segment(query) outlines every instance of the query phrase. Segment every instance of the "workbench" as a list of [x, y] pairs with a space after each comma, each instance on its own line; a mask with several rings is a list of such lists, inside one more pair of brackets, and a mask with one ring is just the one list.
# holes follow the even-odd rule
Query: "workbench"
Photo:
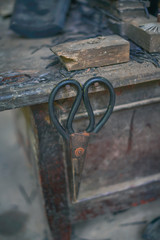
[[[51, 231], [55, 240], [70, 240], [72, 224], [92, 218], [102, 214], [115, 213], [153, 201], [160, 197], [160, 73], [160, 69], [146, 59], [142, 64], [132, 60], [128, 62], [105, 67], [93, 68], [69, 72], [65, 69], [56, 56], [50, 51], [50, 47], [62, 42], [102, 35], [112, 34], [104, 24], [102, 15], [93, 15], [98, 22], [94, 24], [86, 18], [85, 23], [84, 11], [77, 11], [78, 7], [73, 4], [63, 33], [51, 38], [43, 39], [25, 39], [16, 35], [8, 29], [9, 19], [0, 20], [1, 31], [0, 42], [1, 49], [0, 56], [0, 111], [19, 108], [17, 115], [17, 132], [37, 176], [37, 181], [40, 187], [46, 213]], [[88, 79], [97, 76], [101, 76], [108, 79], [112, 84], [116, 93], [116, 105], [112, 115], [102, 131], [92, 138], [88, 150], [88, 155], [83, 175], [79, 197], [74, 203], [71, 198], [67, 169], [66, 152], [64, 141], [50, 122], [48, 111], [48, 98], [52, 89], [62, 80], [69, 79], [75, 79], [83, 84]], [[76, 94], [71, 88], [69, 93], [62, 92], [56, 97], [57, 113], [62, 123], [65, 122], [66, 116]], [[106, 105], [105, 88], [98, 86], [93, 86], [90, 95], [97, 120], [103, 113]], [[82, 105], [75, 120], [75, 129], [83, 129], [87, 124], [87, 115]], [[25, 123], [25, 128], [20, 123], [23, 116]]]

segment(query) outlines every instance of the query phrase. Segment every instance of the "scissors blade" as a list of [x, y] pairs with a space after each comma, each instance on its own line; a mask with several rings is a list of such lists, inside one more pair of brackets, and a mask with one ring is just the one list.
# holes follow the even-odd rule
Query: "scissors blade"
[[78, 197], [80, 186], [85, 160], [90, 134], [86, 132], [81, 132], [83, 133], [74, 133], [70, 135], [70, 145], [71, 155], [72, 167], [73, 189], [73, 199], [75, 202]]

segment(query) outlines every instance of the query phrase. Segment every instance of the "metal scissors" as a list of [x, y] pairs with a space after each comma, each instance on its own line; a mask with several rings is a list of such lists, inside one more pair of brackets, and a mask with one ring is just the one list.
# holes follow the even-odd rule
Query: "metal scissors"
[[[79, 191], [82, 173], [88, 144], [89, 140], [90, 133], [98, 133], [107, 121], [112, 113], [115, 103], [115, 93], [112, 84], [106, 79], [102, 77], [94, 77], [85, 82], [85, 83], [82, 87], [79, 82], [75, 80], [65, 80], [59, 83], [52, 91], [49, 98], [49, 111], [51, 122], [54, 124], [58, 131], [67, 142], [70, 146], [70, 150], [71, 156], [70, 155], [72, 170], [72, 175], [73, 179], [72, 180], [73, 184], [72, 189], [74, 202], [77, 199]], [[67, 85], [71, 85], [75, 87], [77, 91], [77, 94], [68, 117], [65, 128], [61, 125], [55, 113], [54, 101], [57, 93], [60, 89]], [[109, 103], [104, 115], [96, 125], [95, 123], [95, 118], [92, 107], [90, 103], [88, 92], [90, 86], [97, 82], [104, 84], [109, 91], [110, 98], [109, 99]], [[89, 124], [84, 132], [76, 133], [74, 131], [72, 124], [81, 102], [82, 98], [89, 118]]]

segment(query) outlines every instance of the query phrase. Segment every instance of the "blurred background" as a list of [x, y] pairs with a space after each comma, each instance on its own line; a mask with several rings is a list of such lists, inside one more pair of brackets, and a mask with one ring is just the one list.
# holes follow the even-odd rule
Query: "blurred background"
[[[48, 226], [46, 221], [43, 207], [43, 203], [35, 180], [35, 176], [33, 170], [17, 137], [15, 126], [15, 118], [16, 110], [0, 112], [0, 181], [0, 240], [9, 240], [7, 239], [16, 240], [45, 240], [49, 239], [49, 233]], [[23, 118], [22, 121], [22, 128], [23, 126]]]

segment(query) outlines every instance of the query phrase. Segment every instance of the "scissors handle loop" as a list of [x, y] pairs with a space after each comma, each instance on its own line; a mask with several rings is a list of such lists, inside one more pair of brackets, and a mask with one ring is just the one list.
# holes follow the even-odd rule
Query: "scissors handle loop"
[[[73, 120], [76, 113], [78, 109], [81, 102], [82, 96], [82, 88], [80, 84], [77, 81], [73, 80], [67, 80], [60, 82], [52, 91], [49, 98], [49, 111], [50, 117], [53, 123], [56, 127], [58, 131], [62, 136], [64, 139], [68, 141], [69, 139], [69, 134], [72, 134], [74, 131], [72, 125]], [[66, 86], [67, 85], [73, 85], [77, 90], [77, 94], [71, 109], [66, 125], [67, 132], [59, 122], [55, 113], [55, 109], [54, 104], [55, 97], [57, 93], [62, 87]]]
[[[87, 132], [91, 132], [92, 131], [95, 133], [99, 132], [100, 130], [104, 125], [109, 118], [113, 110], [115, 103], [115, 93], [112, 84], [106, 79], [102, 77], [94, 77], [85, 82], [84, 86], [83, 87], [83, 98], [86, 109], [88, 113], [88, 115], [90, 119], [90, 123], [86, 130]], [[91, 124], [91, 117], [93, 113], [92, 106], [91, 106], [88, 94], [89, 87], [96, 82], [101, 83], [103, 83], [107, 88], [109, 90], [110, 96], [109, 104], [106, 111], [104, 115], [101, 119], [96, 125], [94, 129], [92, 122]]]

